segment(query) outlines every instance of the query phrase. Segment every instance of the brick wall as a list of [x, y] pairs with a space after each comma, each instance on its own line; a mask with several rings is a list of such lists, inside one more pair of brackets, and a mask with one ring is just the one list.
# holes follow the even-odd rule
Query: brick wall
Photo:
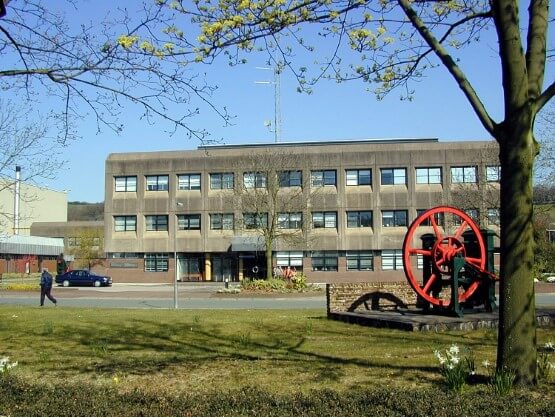
[[326, 288], [327, 296], [327, 307], [328, 313], [333, 312], [340, 312], [403, 308], [416, 306], [416, 292], [411, 288], [407, 282], [366, 282], [364, 283], [355, 283], [327, 284]]

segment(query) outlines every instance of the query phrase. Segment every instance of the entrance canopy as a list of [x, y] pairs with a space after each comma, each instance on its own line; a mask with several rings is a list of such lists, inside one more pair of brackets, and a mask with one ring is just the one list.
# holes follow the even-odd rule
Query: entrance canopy
[[250, 252], [265, 251], [264, 240], [262, 236], [238, 236], [232, 238], [231, 249], [232, 252]]

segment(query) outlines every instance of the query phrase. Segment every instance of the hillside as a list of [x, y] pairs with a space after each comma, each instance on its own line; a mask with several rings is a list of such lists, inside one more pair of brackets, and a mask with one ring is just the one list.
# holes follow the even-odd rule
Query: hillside
[[83, 221], [104, 220], [104, 202], [98, 203], [74, 202], [68, 202], [68, 221]]

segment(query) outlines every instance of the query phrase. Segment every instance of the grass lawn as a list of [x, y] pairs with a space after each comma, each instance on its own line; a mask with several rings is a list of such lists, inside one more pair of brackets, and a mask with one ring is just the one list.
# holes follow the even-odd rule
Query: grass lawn
[[[462, 356], [474, 355], [479, 375], [486, 377], [488, 371], [481, 364], [485, 360], [495, 363], [496, 330], [442, 333], [412, 333], [393, 330], [376, 329], [327, 320], [323, 310], [243, 310], [239, 311], [181, 310], [154, 310], [47, 308], [0, 305], [0, 357], [6, 356], [20, 364], [12, 370], [14, 374], [26, 380], [44, 383], [97, 384], [126, 392], [137, 388], [151, 392], [177, 393], [184, 392], [201, 394], [253, 386], [277, 394], [307, 393], [313, 389], [330, 389], [340, 392], [354, 388], [390, 387], [406, 389], [437, 386], [441, 381], [434, 349], [444, 349], [453, 343], [461, 347]], [[538, 345], [542, 346], [549, 341], [555, 342], [555, 329], [538, 329]], [[555, 384], [552, 377], [546, 391], [555, 391]], [[555, 363], [555, 353], [550, 353], [550, 361]]]

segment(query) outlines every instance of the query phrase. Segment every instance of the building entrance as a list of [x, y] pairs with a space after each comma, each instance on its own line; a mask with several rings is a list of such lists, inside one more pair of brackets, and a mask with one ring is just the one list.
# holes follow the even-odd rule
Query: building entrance
[[218, 282], [229, 281], [238, 281], [237, 270], [237, 262], [233, 257], [229, 256], [212, 256], [212, 281]]

